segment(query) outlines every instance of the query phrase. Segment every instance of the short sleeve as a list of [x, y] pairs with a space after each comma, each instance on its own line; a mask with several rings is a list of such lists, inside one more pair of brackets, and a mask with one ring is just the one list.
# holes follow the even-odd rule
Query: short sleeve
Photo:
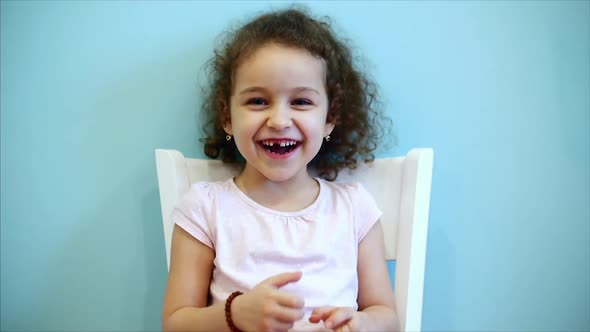
[[215, 251], [214, 223], [213, 225], [210, 212], [214, 194], [210, 184], [206, 182], [199, 182], [192, 185], [189, 191], [185, 194], [174, 208], [171, 214], [171, 221], [179, 226], [199, 241]]
[[371, 194], [359, 183], [353, 183], [348, 187], [350, 195], [352, 201], [355, 233], [358, 242], [359, 244], [372, 227], [379, 219], [382, 215], [382, 211], [380, 210]]

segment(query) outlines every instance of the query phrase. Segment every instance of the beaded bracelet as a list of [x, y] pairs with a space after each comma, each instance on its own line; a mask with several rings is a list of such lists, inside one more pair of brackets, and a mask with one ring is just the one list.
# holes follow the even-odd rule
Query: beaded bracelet
[[229, 327], [232, 332], [242, 332], [240, 329], [235, 326], [232, 320], [231, 315], [231, 302], [238, 296], [243, 294], [243, 293], [239, 291], [234, 291], [236, 292], [231, 293], [229, 297], [227, 299], [225, 303], [225, 315], [226, 321]]

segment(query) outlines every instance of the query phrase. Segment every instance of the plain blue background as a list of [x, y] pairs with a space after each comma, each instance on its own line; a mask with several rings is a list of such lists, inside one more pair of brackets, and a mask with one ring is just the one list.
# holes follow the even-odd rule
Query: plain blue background
[[[435, 159], [423, 315], [423, 330], [581, 330], [590, 331], [590, 1], [431, 2], [320, 2], [308, 4], [315, 14], [332, 16], [337, 32], [353, 41], [367, 69], [381, 86], [387, 113], [395, 120], [398, 145], [380, 150], [380, 156], [404, 155], [411, 147], [434, 147]], [[159, 201], [153, 152], [156, 147], [175, 148], [192, 157], [201, 156], [197, 116], [200, 69], [211, 53], [217, 34], [265, 9], [284, 7], [288, 3], [218, 2], [171, 2], [1, 1], [1, 330], [6, 331], [143, 331], [159, 329], [166, 270]]]

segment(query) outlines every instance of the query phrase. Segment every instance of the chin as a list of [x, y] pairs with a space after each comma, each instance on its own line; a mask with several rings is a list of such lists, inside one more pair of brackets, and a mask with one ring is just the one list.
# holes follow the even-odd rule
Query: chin
[[268, 168], [260, 171], [261, 174], [266, 178], [271, 181], [276, 182], [282, 182], [293, 179], [299, 176], [300, 175], [300, 171], [292, 170], [281, 170], [277, 168]]
[[263, 173], [264, 176], [269, 180], [273, 182], [283, 182], [291, 179], [295, 177], [295, 174], [285, 173], [266, 172], [268, 173]]

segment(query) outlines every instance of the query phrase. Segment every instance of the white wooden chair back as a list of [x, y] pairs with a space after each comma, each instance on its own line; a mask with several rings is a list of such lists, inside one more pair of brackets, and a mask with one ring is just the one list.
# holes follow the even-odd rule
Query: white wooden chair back
[[[372, 194], [383, 213], [381, 220], [385, 237], [386, 260], [396, 260], [396, 268], [394, 284], [397, 311], [403, 331], [421, 331], [421, 326], [425, 260], [433, 159], [433, 149], [411, 149], [406, 156], [401, 157], [377, 159], [371, 163], [363, 164], [353, 171], [340, 171], [337, 182], [359, 181]], [[217, 160], [206, 160], [186, 158], [177, 150], [157, 149], [155, 152], [163, 221], [167, 263], [169, 268], [171, 241], [173, 226], [169, 219], [174, 206], [188, 190], [191, 183], [202, 181], [221, 181], [237, 175], [235, 169]]]

